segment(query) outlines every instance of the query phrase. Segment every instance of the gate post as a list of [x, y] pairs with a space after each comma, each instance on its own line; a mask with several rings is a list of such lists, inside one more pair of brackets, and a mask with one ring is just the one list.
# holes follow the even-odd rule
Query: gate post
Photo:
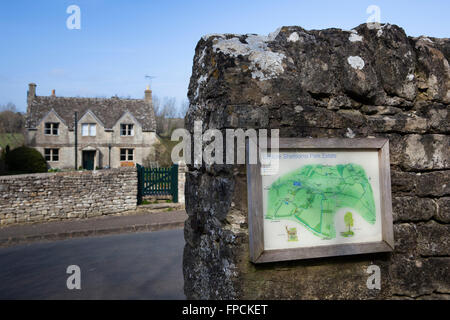
[[143, 183], [142, 170], [142, 166], [138, 164], [136, 164], [138, 179], [138, 188], [137, 201], [138, 205], [142, 204], [142, 200], [143, 194], [142, 196], [143, 188]]
[[178, 164], [174, 164], [172, 167], [171, 178], [171, 186], [172, 200], [174, 203], [178, 203]]

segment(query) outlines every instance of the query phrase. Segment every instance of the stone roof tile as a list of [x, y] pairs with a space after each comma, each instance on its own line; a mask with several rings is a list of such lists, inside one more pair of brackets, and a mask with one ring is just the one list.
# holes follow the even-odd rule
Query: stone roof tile
[[122, 116], [128, 111], [132, 114], [141, 125], [144, 131], [156, 131], [156, 123], [154, 111], [152, 104], [142, 99], [123, 99], [115, 97], [109, 98], [89, 98], [67, 97], [41, 96], [35, 96], [28, 107], [27, 118], [27, 128], [35, 128], [44, 117], [53, 109], [64, 121], [69, 128], [69, 130], [73, 130], [74, 124], [74, 112], [78, 112], [78, 120], [89, 110], [105, 125], [105, 129], [111, 129]]

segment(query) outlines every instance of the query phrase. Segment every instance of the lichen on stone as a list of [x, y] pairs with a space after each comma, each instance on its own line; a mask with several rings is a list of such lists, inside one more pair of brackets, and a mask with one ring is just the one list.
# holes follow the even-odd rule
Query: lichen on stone
[[246, 35], [245, 42], [242, 42], [239, 37], [236, 36], [228, 39], [220, 37], [213, 45], [213, 50], [216, 52], [220, 52], [226, 55], [234, 57], [243, 56], [247, 57], [250, 62], [249, 69], [251, 70], [253, 79], [266, 80], [274, 78], [283, 73], [284, 69], [282, 62], [286, 57], [284, 53], [271, 51], [268, 45], [268, 42], [273, 41], [276, 37], [279, 31], [265, 36], [250, 34]]
[[357, 56], [349, 56], [347, 59], [348, 63], [350, 64], [352, 68], [359, 70], [363, 69], [365, 64], [363, 59], [361, 57]]
[[297, 32], [293, 32], [288, 38], [288, 40], [287, 38], [288, 42], [295, 42], [299, 41], [300, 38]]
[[202, 52], [201, 56], [199, 58], [198, 62], [202, 67], [203, 68], [205, 66], [203, 61], [206, 53], [206, 49], [208, 48], [205, 47]]
[[202, 75], [202, 77], [201, 75], [197, 81], [197, 87], [195, 95], [195, 99], [199, 98], [198, 97], [200, 88], [203, 83], [206, 82], [208, 77], [206, 75]]
[[356, 30], [351, 30], [351, 33], [349, 37], [349, 41], [352, 42], [359, 42], [363, 40], [363, 37], [359, 35], [358, 34]]

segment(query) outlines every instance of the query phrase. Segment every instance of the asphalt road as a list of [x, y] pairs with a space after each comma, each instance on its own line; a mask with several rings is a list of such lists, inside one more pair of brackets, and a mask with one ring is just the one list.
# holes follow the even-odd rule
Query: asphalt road
[[[43, 243], [37, 243], [5, 248], [0, 248], [0, 299], [185, 299], [183, 288], [182, 261], [184, 241], [182, 228], [174, 230], [83, 238]], [[65, 273], [68, 265], [79, 265], [81, 272], [81, 290], [67, 290], [66, 280], [72, 275]]]

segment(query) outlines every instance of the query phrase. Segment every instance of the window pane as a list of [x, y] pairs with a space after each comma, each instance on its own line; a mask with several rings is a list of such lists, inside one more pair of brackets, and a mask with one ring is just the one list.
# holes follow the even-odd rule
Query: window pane
[[50, 154], [51, 150], [49, 149], [44, 149], [44, 153], [45, 159], [46, 161], [50, 161], [51, 160], [51, 156]]
[[126, 161], [126, 149], [120, 149], [120, 161]]
[[92, 136], [96, 136], [96, 126], [95, 124], [91, 124], [89, 128], [90, 132], [89, 130], [89, 135]]
[[58, 135], [58, 133], [59, 123], [53, 123], [51, 124], [52, 128], [52, 134], [54, 135]]
[[45, 134], [51, 134], [51, 124], [49, 123], [45, 123], [45, 128], [44, 130]]
[[133, 161], [133, 149], [128, 149], [128, 159], [129, 161]]
[[88, 124], [82, 124], [82, 136], [88, 136]]
[[133, 126], [132, 124], [121, 124], [121, 135], [124, 136], [132, 136], [134, 135], [134, 131]]

